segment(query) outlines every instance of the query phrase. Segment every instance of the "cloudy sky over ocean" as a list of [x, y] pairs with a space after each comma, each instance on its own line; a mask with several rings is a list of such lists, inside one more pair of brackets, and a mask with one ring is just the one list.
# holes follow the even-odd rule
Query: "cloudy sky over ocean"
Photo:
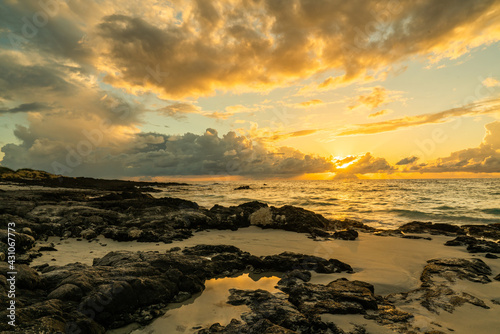
[[58, 174], [99, 177], [168, 179], [177, 176], [192, 178], [261, 178], [326, 179], [358, 176], [364, 178], [467, 177], [500, 176], [500, 0], [439, 1], [241, 0], [188, 1], [0, 0], [0, 164], [10, 168], [35, 168]]

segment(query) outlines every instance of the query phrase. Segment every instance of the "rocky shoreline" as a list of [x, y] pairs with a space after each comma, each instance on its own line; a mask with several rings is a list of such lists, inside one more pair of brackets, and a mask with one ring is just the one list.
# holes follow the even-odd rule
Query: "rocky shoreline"
[[[406, 304], [418, 303], [430, 312], [453, 312], [455, 308], [468, 304], [485, 309], [500, 302], [486, 301], [454, 287], [456, 282], [467, 281], [477, 284], [489, 284], [500, 279], [500, 273], [493, 271], [481, 258], [430, 258], [421, 274], [419, 287], [410, 291], [382, 296], [375, 293], [372, 283], [342, 278], [336, 279], [327, 284], [310, 284], [311, 273], [350, 273], [354, 271], [351, 265], [337, 259], [287, 252], [265, 256], [256, 256], [231, 245], [199, 245], [185, 248], [173, 247], [165, 252], [140, 252], [116, 251], [95, 259], [92, 265], [74, 263], [61, 266], [47, 264], [31, 267], [30, 263], [45, 252], [57, 252], [57, 244], [47, 242], [48, 237], [57, 237], [61, 240], [72, 238], [94, 241], [101, 236], [118, 241], [133, 241], [166, 244], [191, 238], [195, 233], [206, 230], [236, 230], [250, 226], [303, 233], [319, 243], [336, 239], [358, 242], [359, 233], [367, 233], [384, 237], [399, 237], [407, 239], [430, 239], [434, 235], [450, 236], [445, 245], [464, 248], [472, 255], [494, 260], [500, 252], [500, 224], [461, 226], [420, 222], [409, 223], [395, 230], [378, 230], [352, 220], [329, 220], [316, 213], [292, 206], [274, 207], [256, 201], [231, 207], [215, 206], [209, 209], [200, 207], [194, 202], [173, 198], [156, 198], [135, 188], [124, 191], [73, 189], [32, 189], [22, 187], [17, 190], [0, 191], [0, 253], [3, 267], [0, 286], [3, 304], [7, 303], [6, 228], [13, 221], [16, 227], [17, 259], [17, 313], [18, 325], [14, 330], [3, 321], [0, 326], [2, 332], [37, 333], [101, 333], [133, 323], [145, 325], [163, 314], [167, 303], [182, 301], [203, 290], [206, 279], [231, 276], [243, 272], [279, 272], [281, 279], [277, 286], [280, 292], [274, 293], [263, 290], [232, 290], [228, 303], [232, 305], [247, 305], [252, 311], [226, 325], [216, 324], [198, 329], [200, 333], [345, 333], [335, 323], [323, 318], [323, 314], [358, 314], [392, 330], [404, 333], [423, 332], [415, 323], [413, 314], [400, 308]], [[6, 320], [5, 307], [0, 314]], [[355, 333], [364, 333], [362, 328], [357, 328]]]

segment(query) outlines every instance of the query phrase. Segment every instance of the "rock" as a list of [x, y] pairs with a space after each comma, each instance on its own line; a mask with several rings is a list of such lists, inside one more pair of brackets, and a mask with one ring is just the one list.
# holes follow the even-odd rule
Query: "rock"
[[469, 236], [459, 236], [455, 238], [455, 239], [447, 241], [445, 244], [447, 246], [467, 246], [471, 244], [473, 244], [477, 242], [477, 239], [473, 237]]
[[450, 282], [454, 282], [458, 279], [465, 279], [474, 282], [485, 283], [492, 282], [487, 275], [491, 275], [491, 269], [480, 259], [468, 259], [446, 258], [444, 259], [436, 259], [427, 261], [428, 264], [425, 266], [420, 278], [423, 286], [431, 286], [434, 282], [435, 277], [447, 279]]
[[489, 253], [488, 252], [485, 256], [486, 258], [493, 259], [498, 259], [499, 257], [499, 256]]
[[422, 240], [431, 240], [433, 239], [429, 237], [425, 237], [413, 235], [401, 235], [401, 238], [407, 239]]
[[358, 232], [354, 230], [344, 230], [342, 231], [336, 231], [333, 236], [335, 239], [350, 240], [355, 240], [358, 236]]
[[500, 244], [496, 242], [486, 240], [482, 240], [469, 236], [460, 236], [452, 240], [446, 242], [445, 245], [450, 246], [467, 246], [467, 251], [471, 253], [500, 253]]
[[277, 282], [278, 286], [283, 286], [288, 287], [305, 282], [309, 282], [311, 278], [311, 272], [306, 270], [299, 270], [297, 269], [292, 271], [288, 272], [283, 275], [278, 283]]
[[177, 303], [180, 303], [185, 301], [189, 299], [192, 295], [189, 293], [184, 291], [180, 291], [174, 298], [173, 301]]
[[415, 221], [410, 223], [405, 224], [398, 228], [398, 230], [404, 233], [429, 233], [433, 234], [454, 235], [462, 235], [466, 232], [459, 226], [448, 224], [443, 223], [439, 223], [423, 222]]
[[330, 322], [323, 322], [320, 317], [322, 313], [345, 314], [366, 314], [368, 310], [372, 312], [378, 309], [376, 299], [373, 293], [373, 286], [367, 283], [342, 279], [334, 281], [327, 285], [304, 283], [303, 279], [309, 280], [309, 276], [300, 270], [285, 274], [290, 278], [300, 278], [301, 283], [292, 286], [280, 284], [280, 288], [286, 293], [272, 293], [262, 290], [243, 290], [231, 289], [228, 303], [234, 305], [247, 305], [252, 311], [241, 316], [243, 322], [233, 319], [229, 325], [224, 327], [219, 324], [215, 324], [197, 333], [213, 333], [291, 333], [320, 334], [345, 333]]
[[500, 274], [499, 274], [495, 277], [494, 278], [495, 280], [500, 281]]
[[267, 256], [262, 259], [261, 268], [265, 270], [275, 270], [284, 272], [297, 269], [302, 270], [313, 270], [320, 273], [353, 272], [353, 270], [351, 266], [338, 260], [334, 259], [327, 260], [319, 257], [288, 252], [285, 252], [278, 255]]
[[[46, 305], [50, 309], [42, 315], [29, 311], [30, 317], [25, 319], [22, 329], [33, 328], [43, 321], [42, 317], [48, 316], [60, 321], [51, 325], [54, 333], [56, 326], [76, 326], [86, 333], [98, 332], [104, 328], [122, 327], [132, 322], [146, 324], [163, 313], [164, 303], [184, 301], [204, 289], [204, 280], [241, 271], [250, 266], [261, 271], [287, 271], [291, 265], [304, 266], [319, 272], [330, 272], [353, 271], [350, 266], [337, 260], [320, 258], [301, 254], [285, 253], [268, 257], [256, 257], [233, 246], [225, 245], [199, 245], [187, 248], [182, 252], [130, 252], [126, 251], [110, 252], [103, 257], [94, 259], [92, 266], [76, 263], [60, 266], [40, 266], [41, 276], [27, 266], [19, 266], [20, 270], [27, 273], [18, 275], [20, 296], [25, 296], [25, 304], [19, 304], [19, 313]], [[274, 295], [267, 292], [253, 293], [236, 294], [255, 308], [255, 314], [249, 314], [244, 323], [230, 325], [235, 328], [239, 326], [253, 328], [270, 328], [274, 331], [281, 327], [291, 330], [302, 328], [334, 328], [307, 318], [281, 295]], [[310, 272], [303, 270], [297, 270], [283, 275], [283, 290], [303, 284], [311, 278]], [[267, 327], [256, 323], [267, 318], [272, 324]], [[82, 318], [82, 314], [94, 314], [89, 318]], [[260, 296], [267, 301], [262, 304], [259, 300]]]
[[317, 314], [327, 313], [334, 314], [364, 314], [368, 310], [377, 310], [377, 303], [373, 291], [373, 286], [367, 283], [358, 281], [350, 281], [343, 278], [331, 282], [327, 285], [305, 283], [287, 288], [283, 290], [289, 294], [289, 300], [303, 313], [310, 316]]
[[247, 323], [251, 325], [265, 319], [273, 324], [293, 330], [297, 331], [301, 328], [308, 327], [308, 319], [301, 313], [287, 300], [285, 295], [273, 294], [264, 290], [244, 290], [230, 289], [230, 296], [227, 302], [232, 305], [246, 305], [251, 308], [252, 313], [242, 315], [242, 319]]
[[386, 297], [386, 301], [395, 302], [400, 301], [404, 303], [409, 303], [417, 301], [425, 308], [434, 313], [438, 313], [442, 310], [452, 313], [455, 308], [467, 303], [484, 308], [489, 308], [484, 301], [464, 291], [457, 291], [453, 288], [458, 280], [468, 280], [472, 282], [485, 284], [490, 282], [491, 269], [481, 260], [476, 258], [472, 259], [466, 259], [446, 258], [429, 260], [422, 273], [420, 279], [422, 283], [420, 287], [414, 290], [405, 293], [397, 294], [393, 294]]
[[245, 186], [241, 186], [234, 189], [235, 190], [247, 190], [251, 189], [250, 186], [246, 185]]
[[240, 253], [241, 251], [240, 249], [234, 246], [222, 245], [197, 245], [193, 247], [186, 247], [182, 252], [185, 254], [193, 255], [206, 256], [212, 255], [218, 253]]
[[32, 228], [27, 227], [24, 227], [21, 229], [21, 233], [33, 236], [34, 233], [33, 232], [31, 229]]
[[49, 251], [57, 251], [57, 249], [55, 247], [54, 243], [41, 243], [37, 242], [36, 246], [34, 248], [35, 250], [40, 252]]
[[[35, 289], [39, 287], [41, 280], [40, 276], [36, 271], [25, 264], [15, 264], [15, 272], [17, 272], [17, 275], [15, 275], [15, 283], [17, 288], [22, 289]], [[11, 271], [8, 264], [5, 262], [0, 262], [0, 275], [2, 275], [6, 278], [10, 278], [10, 276], [6, 273]]]
[[466, 225], [462, 226], [462, 229], [468, 234], [472, 236], [494, 240], [499, 240], [500, 238], [500, 223], [492, 223], [494, 224], [480, 225]]
[[330, 221], [325, 218], [321, 215], [308, 210], [292, 206], [287, 205], [280, 208], [276, 208], [272, 207], [273, 221], [274, 221], [273, 228], [278, 228], [286, 230], [304, 233], [308, 233], [312, 227], [327, 230], [330, 226]]
[[471, 253], [487, 253], [485, 252], [500, 254], [500, 244], [495, 242], [489, 241], [484, 241], [474, 244], [470, 245], [467, 247], [467, 251]]
[[[26, 252], [31, 249], [34, 245], [35, 243], [35, 239], [30, 235], [22, 233], [12, 232], [13, 237], [14, 235], [15, 242], [16, 254], [22, 254]], [[0, 232], [0, 241], [8, 246], [9, 245], [8, 240], [8, 231], [6, 230], [1, 229]]]
[[83, 295], [82, 290], [77, 286], [73, 284], [63, 284], [51, 292], [47, 297], [49, 299], [57, 299], [65, 301], [79, 301], [82, 299]]
[[97, 237], [97, 233], [92, 229], [85, 229], [87, 230], [83, 230], [80, 234], [81, 237], [87, 240], [91, 240]]

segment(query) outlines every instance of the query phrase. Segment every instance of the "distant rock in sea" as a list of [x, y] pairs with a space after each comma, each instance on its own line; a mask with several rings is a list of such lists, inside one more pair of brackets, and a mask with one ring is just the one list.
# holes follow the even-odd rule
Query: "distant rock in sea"
[[234, 189], [235, 190], [247, 190], [251, 189], [250, 186], [246, 185], [247, 186], [241, 186]]

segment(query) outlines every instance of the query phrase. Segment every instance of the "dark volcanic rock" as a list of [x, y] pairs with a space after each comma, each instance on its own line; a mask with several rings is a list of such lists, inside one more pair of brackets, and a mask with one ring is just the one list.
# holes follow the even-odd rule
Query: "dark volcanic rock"
[[311, 278], [311, 272], [307, 270], [300, 270], [296, 269], [291, 271], [287, 272], [283, 275], [278, 283], [277, 282], [278, 286], [291, 287], [289, 286], [300, 284], [305, 282], [309, 282]]
[[246, 185], [247, 186], [241, 186], [234, 189], [235, 190], [247, 190], [251, 189], [250, 186]]
[[355, 240], [358, 236], [358, 232], [354, 230], [344, 230], [342, 231], [336, 231], [333, 236], [337, 239], [348, 240]]
[[472, 282], [485, 284], [491, 282], [491, 279], [487, 276], [491, 275], [491, 270], [481, 259], [466, 259], [446, 258], [430, 260], [424, 268], [420, 278], [422, 283], [420, 288], [405, 293], [389, 295], [386, 300], [393, 302], [400, 301], [407, 303], [417, 301], [431, 312], [439, 313], [439, 310], [444, 310], [451, 313], [457, 307], [467, 303], [484, 308], [489, 308], [482, 300], [468, 293], [461, 291], [455, 291], [454, 286], [458, 280], [468, 280]]
[[49, 299], [55, 299], [71, 301], [79, 301], [82, 299], [83, 295], [81, 288], [73, 284], [67, 283], [69, 284], [64, 284], [60, 286], [51, 292], [47, 297]]
[[309, 233], [315, 236], [329, 237], [331, 235], [325, 231], [333, 229], [333, 223], [322, 216], [311, 211], [296, 207], [287, 205], [280, 208], [272, 207], [262, 207], [252, 213], [250, 217], [249, 216], [251, 225], [255, 225], [264, 228], [282, 229], [288, 231], [292, 231], [302, 233]]
[[218, 253], [241, 253], [240, 249], [234, 246], [226, 245], [197, 245], [192, 247], [187, 247], [182, 251], [184, 254], [195, 255], [206, 256]]
[[480, 225], [465, 225], [461, 227], [466, 233], [472, 236], [483, 238], [485, 238], [495, 240], [500, 240], [500, 223], [492, 223], [494, 224]]
[[[233, 246], [221, 245], [200, 245], [187, 248], [182, 252], [172, 251], [161, 254], [157, 252], [140, 252], [134, 253], [125, 251], [111, 252], [101, 258], [95, 259], [92, 266], [75, 263], [62, 266], [40, 266], [41, 275], [25, 265], [18, 265], [17, 283], [20, 295], [23, 299], [18, 303], [19, 325], [16, 332], [27, 333], [42, 329], [46, 332], [65, 332], [104, 333], [104, 329], [121, 327], [133, 322], [144, 324], [161, 315], [166, 303], [185, 300], [204, 289], [205, 280], [216, 277], [225, 276], [242, 271], [249, 267], [257, 270], [284, 271], [294, 265], [299, 265], [314, 268], [319, 272], [336, 272], [352, 270], [350, 266], [337, 260], [330, 260], [293, 253], [285, 253], [268, 257], [256, 257]], [[261, 295], [251, 293], [245, 302], [253, 303], [259, 316], [247, 319], [256, 328], [267, 328], [260, 320], [267, 319], [273, 323], [272, 327], [280, 325], [279, 320], [289, 328], [297, 328], [310, 325], [299, 311], [293, 308], [287, 300], [262, 291]], [[288, 278], [309, 280], [311, 274], [305, 271], [289, 273]], [[2, 324], [0, 330], [8, 330], [7, 324]], [[0, 311], [0, 316], [5, 317], [6, 311]], [[260, 297], [265, 303], [256, 302]]]
[[[329, 231], [357, 228], [366, 230], [366, 225], [352, 221], [331, 221], [316, 213], [292, 206], [270, 207], [265, 203], [251, 202], [229, 207], [216, 205], [210, 209], [201, 208], [194, 202], [169, 197], [157, 198], [136, 189], [125, 189], [121, 191], [84, 190], [50, 191], [11, 191], [0, 194], [0, 227], [7, 227], [8, 223], [15, 222], [17, 231], [30, 231], [26, 234], [19, 234], [19, 252], [26, 252], [33, 247], [34, 238], [45, 241], [48, 236], [57, 236], [63, 238], [79, 238], [91, 240], [100, 235], [119, 241], [162, 242], [169, 243], [176, 240], [181, 240], [191, 237], [194, 231], [204, 229], [226, 229], [235, 230], [252, 225], [310, 234], [314, 237], [327, 238], [333, 236]], [[352, 239], [355, 235], [356, 231], [346, 232], [339, 231], [336, 235], [342, 238]], [[0, 244], [0, 251], [5, 249], [4, 245]], [[0, 234], [0, 242], [6, 237]], [[27, 258], [28, 262], [36, 253]]]
[[262, 259], [262, 269], [267, 270], [275, 270], [284, 272], [297, 269], [304, 270], [313, 270], [320, 273], [336, 273], [345, 271], [348, 272], [354, 272], [351, 266], [345, 263], [335, 259], [331, 259], [327, 260], [319, 257], [288, 252], [285, 252], [278, 255], [267, 256]]
[[486, 240], [477, 239], [473, 237], [469, 236], [460, 236], [452, 240], [447, 241], [444, 245], [451, 246], [467, 246], [467, 251], [471, 253], [495, 253], [500, 254], [500, 243]]
[[397, 229], [405, 233], [426, 233], [437, 234], [454, 235], [458, 235], [465, 234], [461, 227], [455, 225], [440, 223], [423, 222], [415, 221], [414, 222], [408, 223], [403, 225]]
[[253, 313], [241, 316], [247, 323], [252, 324], [263, 319], [265, 319], [279, 326], [293, 330], [308, 327], [308, 319], [300, 312], [287, 300], [285, 295], [274, 294], [264, 290], [243, 290], [231, 289], [228, 303], [234, 305], [246, 305], [250, 307]]
[[303, 313], [309, 316], [325, 313], [336, 314], [363, 314], [368, 310], [377, 310], [377, 303], [374, 294], [373, 286], [367, 283], [358, 281], [349, 281], [346, 279], [339, 279], [325, 285], [305, 283], [287, 288], [283, 290], [289, 294], [289, 300]]
[[444, 259], [439, 259], [429, 260], [427, 265], [425, 266], [420, 278], [423, 286], [431, 286], [435, 277], [440, 277], [452, 282], [456, 281], [458, 279], [465, 279], [473, 282], [486, 283], [491, 282], [488, 276], [492, 273], [490, 268], [480, 259], [464, 259], [448, 258]]

